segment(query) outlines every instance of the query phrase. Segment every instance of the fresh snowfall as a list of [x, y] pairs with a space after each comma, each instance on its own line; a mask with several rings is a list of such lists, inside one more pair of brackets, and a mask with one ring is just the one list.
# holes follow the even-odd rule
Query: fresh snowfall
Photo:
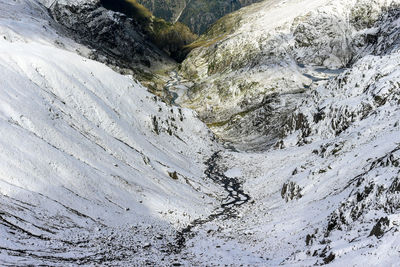
[[[182, 63], [177, 64], [164, 53], [150, 47], [160, 58], [159, 68], [168, 68], [168, 75], [154, 71], [158, 81], [165, 80], [164, 94], [155, 94], [126, 65], [120, 66], [118, 47], [106, 54], [93, 34], [107, 34], [124, 44], [115, 26], [129, 23], [125, 15], [104, 9], [97, 0], [0, 0], [0, 266], [377, 266], [399, 266], [400, 248], [400, 0], [265, 0], [245, 7], [222, 18], [197, 40], [197, 44]], [[100, 14], [95, 21], [78, 26], [79, 18]], [[83, 38], [90, 31], [91, 38]]]

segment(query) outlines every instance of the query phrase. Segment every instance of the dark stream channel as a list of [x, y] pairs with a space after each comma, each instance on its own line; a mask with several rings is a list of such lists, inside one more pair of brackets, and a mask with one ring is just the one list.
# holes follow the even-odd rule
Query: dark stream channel
[[207, 168], [204, 172], [207, 178], [212, 180], [213, 182], [222, 186], [228, 195], [224, 200], [220, 208], [204, 219], [197, 219], [191, 222], [189, 225], [177, 232], [175, 243], [169, 245], [171, 253], [179, 253], [185, 247], [187, 239], [193, 236], [194, 234], [192, 230], [196, 227], [218, 219], [224, 220], [237, 217], [237, 212], [236, 208], [248, 202], [252, 198], [241, 189], [242, 183], [236, 178], [227, 177], [218, 165], [218, 161], [220, 158], [220, 151], [213, 154], [205, 163]]
[[175, 101], [178, 99], [179, 95], [175, 92], [174, 92], [169, 89], [180, 84], [181, 82], [181, 80], [177, 72], [176, 71], [172, 71], [171, 74], [172, 74], [164, 87], [165, 92], [167, 93], [167, 97], [169, 100], [171, 104], [176, 105]]

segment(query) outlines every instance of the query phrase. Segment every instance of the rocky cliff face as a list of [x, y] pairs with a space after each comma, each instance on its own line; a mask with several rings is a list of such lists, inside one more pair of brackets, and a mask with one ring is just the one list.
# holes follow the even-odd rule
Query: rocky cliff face
[[[255, 199], [257, 204], [246, 209], [239, 223], [245, 229], [242, 237], [227, 230], [219, 235], [251, 244], [259, 257], [268, 259], [270, 265], [310, 266], [323, 264], [342, 265], [386, 265], [396, 258], [399, 250], [397, 235], [399, 227], [399, 148], [398, 144], [400, 87], [399, 56], [400, 12], [399, 1], [302, 1], [270, 2], [259, 3], [256, 9], [247, 8], [235, 14], [241, 19], [234, 20], [234, 16], [225, 18], [225, 24], [218, 25], [199, 41], [199, 48], [195, 49], [181, 67], [181, 76], [196, 77], [179, 103], [196, 108], [200, 115], [220, 136], [237, 144], [243, 149], [269, 149], [265, 152], [245, 153], [236, 151], [225, 154], [224, 164], [228, 169], [240, 166], [242, 177], [251, 177], [246, 188]], [[276, 237], [264, 243], [263, 236], [272, 234]], [[291, 255], [284, 259], [282, 250], [292, 250]], [[234, 224], [226, 223], [218, 225], [230, 230]], [[302, 235], [301, 240], [288, 236], [288, 231], [295, 236]], [[376, 259], [365, 259], [374, 254]], [[261, 213], [265, 214], [261, 219], [256, 215]]]
[[167, 56], [151, 43], [145, 33], [143, 28], [144, 26], [134, 19], [129, 18], [125, 15], [108, 10], [102, 7], [99, 1], [87, 2], [83, 3], [66, 1], [57, 1], [51, 7], [51, 12], [56, 21], [77, 33], [78, 37], [84, 38], [84, 42], [93, 46], [101, 53], [104, 53], [107, 58], [115, 58], [120, 60], [119, 65], [127, 64], [131, 68], [139, 68], [155, 66], [162, 63], [164, 61], [168, 62]]
[[157, 83], [164, 83], [158, 76], [153, 75], [166, 69], [173, 68], [176, 63], [165, 51], [163, 51], [154, 44], [145, 28], [146, 25], [141, 21], [128, 17], [124, 14], [108, 10], [102, 6], [100, 1], [95, 0], [91, 1], [70, 1], [58, 0], [50, 3], [46, 3], [53, 18], [69, 31], [63, 31], [78, 42], [90, 47], [92, 50], [89, 56], [91, 58], [105, 63], [122, 73], [128, 74], [132, 74], [138, 79], [145, 83], [155, 91], [158, 87]]
[[176, 22], [186, 7], [188, 2], [190, 1], [186, 0], [173, 0], [169, 1], [151, 0], [140, 0], [137, 2], [139, 2], [150, 10], [153, 14], [153, 15], [164, 19], [171, 22]]
[[192, 31], [197, 34], [203, 33], [214, 23], [225, 15], [253, 3], [261, 1], [259, 0], [219, 0], [215, 1], [197, 0], [176, 0], [172, 1], [158, 0], [139, 0], [139, 2], [146, 6], [150, 10], [152, 11], [154, 15], [165, 19], [172, 22], [179, 21], [189, 26]]

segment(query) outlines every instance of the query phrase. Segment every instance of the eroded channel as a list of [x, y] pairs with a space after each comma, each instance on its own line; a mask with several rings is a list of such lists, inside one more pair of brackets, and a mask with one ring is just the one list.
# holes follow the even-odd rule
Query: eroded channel
[[237, 208], [242, 205], [248, 202], [251, 198], [248, 194], [243, 191], [241, 182], [236, 178], [227, 177], [218, 164], [218, 162], [221, 157], [221, 150], [213, 154], [205, 163], [207, 167], [204, 173], [208, 179], [210, 179], [215, 183], [221, 185], [227, 193], [226, 197], [219, 208], [214, 211], [211, 215], [203, 219], [200, 218], [193, 221], [186, 227], [177, 232], [175, 243], [169, 245], [171, 253], [179, 253], [185, 247], [187, 239], [193, 237], [194, 235], [193, 229], [197, 227], [213, 221], [217, 219], [224, 220], [237, 217]]

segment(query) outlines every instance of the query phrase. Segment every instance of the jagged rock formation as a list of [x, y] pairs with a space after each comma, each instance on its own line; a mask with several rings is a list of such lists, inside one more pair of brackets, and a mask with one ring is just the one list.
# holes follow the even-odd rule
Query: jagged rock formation
[[[397, 238], [400, 223], [398, 214], [400, 199], [398, 190], [399, 162], [399, 119], [398, 106], [400, 102], [399, 49], [399, 1], [319, 1], [315, 7], [310, 0], [301, 2], [302, 6], [312, 9], [296, 15], [296, 1], [288, 2], [280, 6], [269, 6], [267, 2], [259, 4], [259, 10], [289, 10], [294, 16], [267, 33], [257, 27], [252, 15], [258, 13], [250, 8], [239, 11], [242, 18], [233, 25], [231, 17], [225, 18], [231, 26], [227, 35], [218, 41], [219, 30], [202, 37], [205, 44], [194, 50], [181, 67], [181, 75], [196, 77], [193, 87], [188, 89], [187, 96], [181, 98], [182, 104], [196, 108], [204, 120], [210, 122], [219, 135], [243, 145], [239, 146], [248, 150], [251, 137], [257, 144], [263, 136], [273, 147], [263, 153], [248, 153], [230, 152], [225, 155], [227, 168], [241, 166], [244, 177], [254, 177], [246, 187], [258, 205], [246, 207], [241, 220], [235, 223], [243, 226], [246, 237], [224, 231], [218, 234], [219, 238], [225, 235], [244, 243], [253, 243], [255, 254], [264, 259], [269, 258], [268, 265], [317, 265], [321, 264], [350, 265], [357, 264], [388, 265], [397, 257], [399, 250]], [[279, 237], [279, 245], [264, 244], [262, 236], [272, 234]], [[284, 260], [282, 252], [285, 248], [294, 252]], [[304, 235], [300, 241], [287, 235], [288, 231], [295, 236]], [[234, 223], [218, 224], [230, 230]], [[243, 83], [252, 83], [243, 94]], [[266, 217], [258, 218], [258, 214], [265, 212]], [[376, 261], [367, 255], [375, 255]], [[267, 216], [269, 223], [262, 222]], [[263, 262], [253, 257], [254, 262]]]
[[[398, 230], [397, 214], [399, 210], [400, 196], [398, 189], [399, 162], [398, 153], [399, 149], [397, 141], [392, 140], [390, 136], [398, 134], [399, 120], [397, 115], [400, 98], [400, 88], [398, 83], [400, 79], [398, 67], [399, 57], [399, 44], [394, 41], [400, 32], [398, 26], [392, 23], [399, 19], [382, 13], [382, 17], [391, 18], [376, 28], [397, 27], [397, 34], [391, 38], [379, 38], [382, 42], [375, 42], [375, 46], [389, 48], [390, 53], [385, 52], [378, 56], [368, 55], [357, 61], [350, 69], [333, 80], [326, 86], [322, 86], [312, 93], [306, 101], [301, 103], [290, 121], [294, 122], [301, 118], [301, 122], [296, 127], [291, 123], [287, 124], [292, 127], [292, 137], [286, 146], [309, 144], [324, 140], [321, 146], [313, 152], [322, 158], [336, 157], [341, 158], [348, 154], [369, 146], [378, 135], [385, 136], [381, 142], [389, 142], [386, 148], [381, 151], [377, 142], [374, 148], [366, 149], [366, 153], [371, 153], [359, 173], [348, 179], [342, 189], [338, 189], [337, 193], [346, 192], [347, 196], [327, 218], [327, 223], [315, 231], [318, 243], [309, 247], [310, 253], [321, 256], [325, 262], [335, 257], [343, 255], [343, 251], [335, 249], [339, 236], [345, 232], [347, 237], [340, 237], [350, 244], [354, 242], [360, 242], [367, 246], [377, 249], [381, 243], [391, 241], [380, 241], [375, 245], [375, 239], [381, 239], [385, 234], [390, 235]], [[398, 8], [387, 10], [389, 14], [398, 13]], [[330, 172], [332, 167], [320, 171], [321, 173]], [[364, 132], [372, 126], [375, 130], [368, 133]], [[326, 142], [327, 139], [337, 139], [334, 143]], [[387, 42], [391, 43], [391, 47], [382, 44]], [[363, 138], [370, 136], [368, 142]], [[378, 51], [376, 47], [370, 51]], [[353, 155], [358, 158], [359, 154]]]

